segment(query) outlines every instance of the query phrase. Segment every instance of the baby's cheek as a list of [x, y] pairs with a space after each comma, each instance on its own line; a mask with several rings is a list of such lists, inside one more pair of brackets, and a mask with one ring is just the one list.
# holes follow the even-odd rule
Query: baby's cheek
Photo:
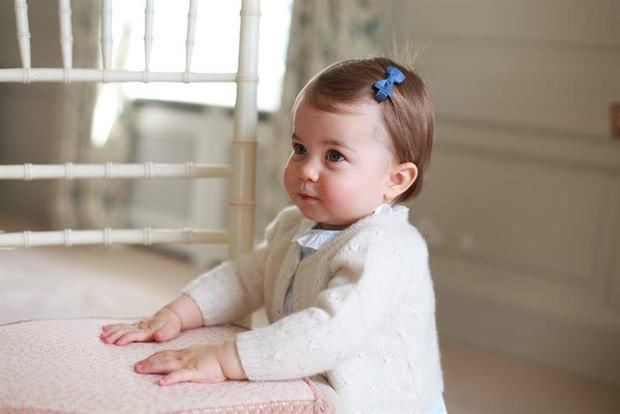
[[290, 167], [287, 166], [287, 167], [284, 172], [282, 179], [282, 181], [286, 190], [290, 197], [291, 196], [295, 194], [299, 190], [294, 188], [295, 178], [295, 177]]
[[364, 189], [357, 187], [353, 181], [345, 182], [341, 181], [339, 182], [333, 182], [323, 188], [321, 200], [328, 206], [330, 211], [342, 214], [350, 211], [354, 209], [360, 196], [360, 192]]
[[363, 217], [371, 213], [377, 206], [381, 202], [382, 196], [377, 188], [376, 183], [371, 179], [360, 175], [352, 178], [347, 182], [340, 186], [338, 191], [332, 192], [332, 198], [336, 204], [342, 208], [342, 214], [355, 218]]

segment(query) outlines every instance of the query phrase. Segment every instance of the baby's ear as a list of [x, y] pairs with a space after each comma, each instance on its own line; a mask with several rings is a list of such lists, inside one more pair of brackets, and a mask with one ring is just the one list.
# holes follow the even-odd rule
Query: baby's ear
[[392, 169], [388, 181], [385, 197], [387, 200], [392, 201], [407, 190], [416, 181], [418, 174], [418, 170], [416, 165], [411, 162], [407, 162], [396, 165]]

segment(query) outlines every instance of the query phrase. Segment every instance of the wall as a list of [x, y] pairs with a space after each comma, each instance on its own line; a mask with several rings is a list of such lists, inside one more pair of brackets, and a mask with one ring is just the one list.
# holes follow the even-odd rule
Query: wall
[[620, 159], [620, 141], [612, 141], [609, 130], [609, 103], [620, 100], [620, 4], [614, 0], [501, 0], [392, 1], [394, 30], [400, 43], [427, 44], [417, 64], [434, 97], [437, 115], [436, 144], [428, 186], [413, 207], [413, 220], [425, 234], [431, 247], [432, 267], [438, 291], [438, 307], [441, 335], [620, 384]]

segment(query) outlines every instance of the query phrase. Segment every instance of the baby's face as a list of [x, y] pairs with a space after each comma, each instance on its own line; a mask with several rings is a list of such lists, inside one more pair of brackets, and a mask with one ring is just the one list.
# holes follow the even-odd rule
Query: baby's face
[[322, 223], [325, 228], [343, 228], [372, 213], [380, 204], [391, 201], [386, 197], [391, 168], [397, 164], [389, 146], [389, 142], [383, 126], [379, 104], [370, 101], [338, 106], [344, 111], [337, 113], [322, 111], [302, 102], [296, 111], [293, 134], [291, 140], [293, 151], [287, 163], [284, 174], [284, 183], [290, 198], [306, 218]]

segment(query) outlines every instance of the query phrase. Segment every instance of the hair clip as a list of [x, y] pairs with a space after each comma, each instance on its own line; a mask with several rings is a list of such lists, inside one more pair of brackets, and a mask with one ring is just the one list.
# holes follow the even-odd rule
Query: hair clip
[[377, 91], [374, 97], [379, 102], [383, 102], [387, 98], [392, 96], [393, 92], [393, 87], [404, 82], [407, 77], [397, 68], [389, 65], [386, 69], [387, 74], [386, 78], [375, 82], [374, 87]]

